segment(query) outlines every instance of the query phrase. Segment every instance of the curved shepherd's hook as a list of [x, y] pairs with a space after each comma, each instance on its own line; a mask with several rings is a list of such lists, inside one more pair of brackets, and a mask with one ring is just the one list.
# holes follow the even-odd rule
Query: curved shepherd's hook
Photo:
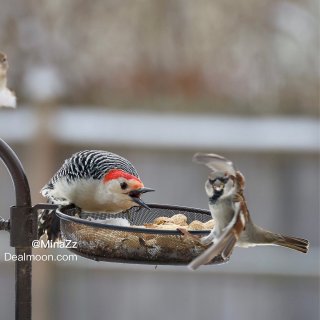
[[22, 261], [16, 260], [15, 265], [15, 276], [16, 280], [15, 285], [16, 298], [15, 305], [15, 320], [31, 320], [31, 279], [32, 263], [31, 259], [26, 259], [27, 256], [32, 254], [31, 242], [37, 237], [37, 222], [36, 211], [32, 210], [31, 198], [29, 184], [22, 165], [19, 159], [12, 149], [0, 138], [0, 157], [6, 166], [11, 176], [15, 189], [16, 205], [11, 208], [10, 217], [10, 221], [6, 229], [10, 229], [10, 245], [15, 247], [15, 254], [19, 257], [26, 257]]

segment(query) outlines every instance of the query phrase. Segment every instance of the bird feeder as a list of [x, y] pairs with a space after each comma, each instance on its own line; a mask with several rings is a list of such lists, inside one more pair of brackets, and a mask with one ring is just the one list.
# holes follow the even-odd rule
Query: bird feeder
[[[171, 217], [179, 215], [186, 217], [188, 222], [196, 221], [207, 222], [211, 217], [210, 212], [206, 210], [176, 206], [153, 204], [148, 204], [151, 210], [141, 207], [133, 207], [125, 212], [116, 215], [84, 213], [76, 214], [77, 209], [65, 207], [57, 209], [56, 213], [60, 220], [60, 225], [63, 239], [68, 240], [76, 244], [76, 248], [72, 248], [71, 250], [84, 257], [98, 261], [163, 265], [185, 265], [189, 263], [207, 248], [197, 240], [197, 236], [206, 236], [210, 231], [189, 231], [189, 233], [196, 237], [186, 237], [178, 230], [148, 229], [143, 226], [150, 223], [157, 218]], [[101, 223], [102, 219], [116, 218], [129, 219], [130, 226], [121, 226]], [[221, 257], [217, 257], [210, 263], [215, 264], [225, 262]]]
[[[10, 234], [10, 245], [15, 248], [15, 255], [32, 255], [32, 241], [38, 239], [37, 224], [38, 209], [56, 210], [56, 214], [60, 219], [61, 236], [65, 240], [70, 240], [77, 245], [69, 249], [80, 256], [97, 261], [162, 265], [186, 265], [206, 249], [195, 237], [186, 237], [178, 230], [163, 230], [144, 228], [145, 224], [151, 223], [157, 217], [171, 217], [178, 214], [184, 215], [189, 223], [195, 220], [205, 222], [211, 219], [210, 211], [185, 207], [154, 204], [148, 204], [150, 210], [140, 207], [134, 207], [127, 211], [111, 217], [125, 218], [130, 222], [130, 226], [124, 226], [100, 223], [102, 219], [107, 219], [111, 216], [82, 212], [73, 206], [58, 207], [50, 204], [37, 204], [32, 207], [29, 184], [22, 165], [16, 154], [4, 141], [0, 139], [0, 157], [7, 168], [14, 183], [16, 204], [10, 208], [10, 220], [0, 219], [0, 230], [7, 230]], [[26, 259], [26, 261], [15, 261], [15, 320], [30, 320], [32, 300], [31, 291], [32, 267], [32, 261]], [[209, 234], [209, 229], [199, 231], [188, 231], [195, 236], [203, 236]], [[220, 257], [216, 257], [210, 264], [217, 264], [227, 262]]]

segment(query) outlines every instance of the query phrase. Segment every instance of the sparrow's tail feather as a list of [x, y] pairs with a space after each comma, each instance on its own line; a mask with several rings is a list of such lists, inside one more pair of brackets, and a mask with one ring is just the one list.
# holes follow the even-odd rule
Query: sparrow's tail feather
[[309, 241], [301, 238], [293, 237], [275, 233], [266, 230], [254, 225], [254, 237], [250, 237], [255, 239], [255, 241], [250, 241], [256, 245], [276, 245], [292, 249], [300, 252], [307, 253], [308, 251], [309, 245]]
[[278, 236], [274, 242], [274, 244], [296, 250], [303, 253], [307, 253], [308, 251], [309, 245], [309, 241], [301, 238], [292, 237], [283, 235], [278, 235]]

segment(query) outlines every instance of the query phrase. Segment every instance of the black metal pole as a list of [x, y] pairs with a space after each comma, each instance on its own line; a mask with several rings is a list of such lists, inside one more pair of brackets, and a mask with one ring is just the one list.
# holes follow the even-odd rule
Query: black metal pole
[[32, 210], [30, 190], [28, 181], [26, 177], [25, 172], [21, 163], [14, 151], [0, 138], [0, 156], [7, 168], [11, 176], [15, 188], [16, 206], [11, 208], [10, 217], [10, 245], [15, 247], [15, 252], [18, 257], [23, 257], [23, 259], [18, 259], [15, 264], [15, 320], [31, 320], [31, 303], [32, 299], [31, 295], [32, 269], [32, 260], [27, 258], [32, 254], [31, 242], [37, 237], [36, 232], [36, 213]]

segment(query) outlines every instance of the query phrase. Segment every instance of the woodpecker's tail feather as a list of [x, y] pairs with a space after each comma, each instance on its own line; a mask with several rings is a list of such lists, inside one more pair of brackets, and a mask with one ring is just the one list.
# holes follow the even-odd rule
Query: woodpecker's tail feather
[[56, 241], [60, 239], [60, 219], [56, 216], [55, 211], [56, 210], [49, 210], [45, 209], [40, 212], [38, 219], [38, 226], [39, 224], [38, 231], [38, 237], [39, 239], [42, 235], [46, 234], [48, 238], [48, 240]]
[[278, 236], [274, 242], [274, 244], [288, 248], [304, 253], [307, 253], [308, 251], [309, 245], [309, 241], [301, 238], [293, 237], [282, 235], [278, 235]]

